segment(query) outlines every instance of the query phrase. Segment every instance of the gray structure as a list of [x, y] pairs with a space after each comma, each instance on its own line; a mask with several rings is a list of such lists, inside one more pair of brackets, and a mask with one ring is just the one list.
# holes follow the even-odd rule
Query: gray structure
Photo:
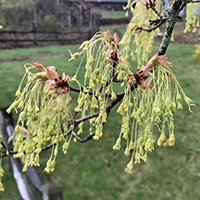
[[123, 6], [126, 6], [127, 2], [127, 0], [85, 0], [86, 5], [88, 5], [88, 7], [98, 7], [102, 9], [110, 10], [114, 11], [115, 10], [123, 10]]

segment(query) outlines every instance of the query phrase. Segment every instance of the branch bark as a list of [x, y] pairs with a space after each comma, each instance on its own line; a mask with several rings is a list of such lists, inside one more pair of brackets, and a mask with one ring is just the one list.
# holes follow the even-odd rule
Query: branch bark
[[90, 134], [86, 137], [82, 139], [79, 137], [78, 136], [73, 130], [72, 132], [73, 136], [80, 142], [82, 143], [87, 142], [87, 141], [92, 139], [95, 134], [96, 130], [91, 134]]
[[180, 0], [176, 0], [178, 1], [174, 1], [174, 2], [170, 8], [166, 11], [167, 19], [167, 27], [165, 32], [160, 46], [159, 53], [158, 55], [164, 55], [169, 45], [169, 44], [174, 27], [176, 22], [179, 15], [179, 11], [181, 4], [182, 6], [182, 1]]

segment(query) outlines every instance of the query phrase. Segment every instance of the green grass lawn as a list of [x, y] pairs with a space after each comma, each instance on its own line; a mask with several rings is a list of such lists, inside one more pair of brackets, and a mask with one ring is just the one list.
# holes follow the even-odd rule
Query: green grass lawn
[[118, 34], [119, 38], [121, 38], [126, 31], [126, 27], [123, 25], [117, 25], [111, 26], [109, 25], [107, 26], [100, 27], [100, 31], [104, 31], [109, 30], [112, 36], [115, 32]]
[[102, 16], [102, 18], [120, 18], [125, 17], [126, 11], [122, 10], [123, 11], [114, 11], [104, 10], [103, 9], [99, 10], [99, 11]]
[[[184, 105], [184, 109], [178, 112], [175, 116], [175, 127], [176, 143], [174, 147], [159, 147], [155, 145], [155, 151], [149, 154], [147, 164], [143, 163], [136, 165], [132, 175], [127, 174], [124, 169], [129, 159], [123, 155], [123, 150], [119, 151], [111, 150], [118, 136], [121, 116], [115, 112], [117, 110], [112, 110], [108, 121], [104, 128], [104, 136], [98, 141], [90, 141], [83, 144], [71, 142], [68, 153], [64, 155], [61, 149], [54, 172], [50, 176], [63, 187], [63, 199], [75, 199], [88, 200], [92, 199], [99, 200], [155, 200], [181, 200], [200, 199], [200, 161], [199, 157], [200, 149], [200, 112], [199, 108], [200, 90], [200, 84], [198, 79], [200, 75], [199, 67], [200, 57], [194, 60], [192, 58], [192, 53], [195, 49], [193, 45], [183, 45], [171, 44], [167, 52], [168, 59], [174, 64], [173, 69], [180, 83], [183, 87], [187, 95], [193, 100], [196, 105], [193, 109], [193, 114], [190, 113], [186, 105]], [[17, 62], [10, 62], [0, 63], [0, 106], [4, 106], [10, 104], [14, 98], [14, 94], [23, 75], [24, 71], [23, 65], [27, 62], [31, 62], [32, 60]], [[72, 76], [78, 66], [78, 61], [72, 62], [68, 62], [69, 56], [57, 56], [41, 58], [33, 60], [46, 66], [53, 65], [62, 73], [63, 71]], [[0, 58], [33, 55], [44, 54], [48, 51], [56, 53], [66, 52], [69, 46], [51, 46], [47, 47], [30, 49], [21, 49], [1, 51]], [[3, 182], [5, 187], [5, 191], [0, 193], [0, 200], [20, 200], [21, 198], [17, 190], [11, 170], [6, 169], [5, 161], [4, 164], [5, 173], [3, 177]], [[42, 152], [40, 172], [46, 183], [49, 175], [42, 171], [51, 151]], [[158, 51], [159, 45], [156, 43], [153, 49], [153, 54]], [[78, 45], [73, 47], [72, 51], [78, 48]], [[84, 71], [81, 71], [80, 79]]]
[[66, 46], [59, 46], [59, 49], [58, 46], [49, 46], [29, 48], [20, 48], [8, 50], [1, 50], [0, 53], [0, 59], [6, 59], [18, 57], [33, 56], [33, 55], [48, 54], [46, 53], [57, 54], [69, 52], [68, 51], [69, 48], [72, 52], [75, 51], [76, 51], [79, 46], [80, 45], [70, 45]]

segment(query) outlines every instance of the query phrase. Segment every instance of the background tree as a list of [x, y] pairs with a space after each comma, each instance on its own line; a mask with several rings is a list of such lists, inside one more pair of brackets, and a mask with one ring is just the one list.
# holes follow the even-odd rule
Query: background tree
[[33, 23], [38, 23], [39, 28], [43, 30], [45, 25], [46, 26], [46, 30], [48, 29], [59, 30], [60, 26], [59, 21], [59, 8], [60, 4], [59, 1], [43, 0], [21, 0], [17, 1], [13, 0], [10, 1], [0, 0], [0, 13], [1, 11], [0, 19], [0, 23], [8, 30], [19, 30], [17, 31], [23, 30], [32, 29]]
[[[179, 16], [179, 12], [188, 4], [192, 1], [186, 2], [180, 0], [172, 2], [171, 7], [164, 13], [162, 9], [162, 1], [156, 1], [154, 2], [150, 1], [141, 1], [137, 3], [129, 1], [125, 9], [130, 8], [133, 13], [133, 17], [121, 41], [115, 33], [112, 37], [109, 31], [95, 34], [89, 41], [86, 41], [81, 45], [79, 53], [71, 54], [71, 60], [76, 59], [80, 59], [80, 64], [76, 73], [72, 78], [64, 73], [60, 77], [60, 73], [52, 66], [45, 67], [39, 63], [25, 64], [25, 70], [26, 72], [16, 93], [16, 99], [7, 111], [9, 112], [13, 109], [19, 109], [20, 113], [16, 128], [15, 127], [16, 134], [14, 138], [14, 150], [8, 150], [3, 141], [1, 146], [2, 158], [11, 153], [16, 157], [21, 157], [24, 162], [24, 172], [29, 165], [39, 165], [39, 153], [44, 150], [52, 148], [52, 153], [47, 163], [45, 171], [50, 172], [54, 170], [56, 159], [58, 152], [58, 145], [62, 142], [63, 152], [66, 153], [70, 142], [73, 137], [80, 142], [85, 142], [93, 138], [96, 140], [103, 136], [103, 126], [106, 122], [112, 108], [120, 104], [117, 111], [122, 117], [122, 126], [113, 149], [118, 151], [121, 146], [121, 140], [124, 139], [128, 142], [124, 152], [126, 156], [130, 156], [130, 161], [125, 169], [128, 173], [132, 173], [133, 169], [133, 164], [140, 163], [141, 158], [146, 162], [148, 152], [154, 151], [154, 143], [153, 130], [156, 126], [160, 132], [160, 136], [156, 143], [160, 145], [164, 142], [172, 147], [175, 142], [173, 119], [176, 110], [182, 108], [181, 101], [183, 98], [190, 108], [191, 100], [183, 91], [170, 67], [172, 65], [164, 55], [168, 47], [174, 26]], [[148, 59], [157, 30], [166, 21], [166, 30], [162, 42], [158, 51], [152, 58]], [[80, 67], [84, 67], [85, 67], [85, 79], [82, 84], [77, 78]], [[74, 108], [70, 106], [72, 92], [77, 93], [77, 106]], [[89, 134], [82, 138], [83, 132], [83, 126], [87, 123], [90, 125]], [[83, 66], [81, 56], [86, 57], [86, 64]], [[22, 85], [27, 76], [27, 83], [23, 89]], [[196, 19], [194, 19], [191, 24], [195, 26]], [[1, 169], [1, 177], [4, 171]]]
[[[12, 30], [19, 29], [19, 23], [21, 29], [25, 29], [30, 26], [30, 22], [29, 21], [34, 19], [33, 13], [32, 11], [38, 3], [38, 1], [37, 0], [13, 1], [15, 0], [8, 1], [2, 0], [0, 1], [1, 9], [0, 7], [2, 18], [1, 16], [0, 21], [1, 25], [8, 27], [7, 28]], [[28, 20], [22, 20], [26, 18]]]

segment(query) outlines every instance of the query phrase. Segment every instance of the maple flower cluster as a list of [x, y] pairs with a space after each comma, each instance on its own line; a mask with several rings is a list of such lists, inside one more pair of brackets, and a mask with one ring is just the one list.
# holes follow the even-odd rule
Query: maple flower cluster
[[[23, 171], [27, 171], [26, 170], [29, 165], [39, 166], [39, 154], [44, 146], [50, 142], [56, 144], [56, 145], [60, 142], [64, 142], [64, 144], [69, 142], [64, 134], [68, 131], [67, 123], [66, 122], [66, 118], [71, 118], [70, 111], [69, 113], [70, 108], [69, 104], [71, 100], [71, 97], [69, 93], [68, 85], [71, 80], [68, 75], [63, 74], [61, 78], [58, 72], [54, 66], [49, 66], [45, 68], [43, 65], [36, 63], [32, 63], [32, 65], [25, 65], [26, 72], [24, 77], [16, 93], [16, 99], [10, 106], [7, 110], [8, 113], [10, 113], [12, 109], [19, 109], [20, 114], [15, 128], [16, 134], [14, 138], [14, 150], [19, 152], [13, 156], [17, 157], [22, 158], [24, 165]], [[53, 155], [47, 163], [47, 167], [46, 171], [52, 171], [54, 167], [49, 168], [49, 162], [53, 166], [52, 163], [55, 162], [57, 148], [55, 148]], [[26, 85], [22, 90], [21, 86], [24, 80], [25, 76], [28, 76]], [[40, 70], [40, 72], [34, 73], [30, 70]]]
[[[128, 173], [132, 173], [134, 164], [140, 163], [142, 159], [146, 163], [148, 153], [153, 151], [156, 138], [153, 134], [153, 130], [156, 126], [160, 132], [160, 136], [157, 140], [157, 145], [160, 146], [167, 141], [168, 146], [173, 146], [175, 142], [174, 125], [174, 121], [173, 116], [177, 110], [183, 108], [180, 102], [183, 96], [186, 102], [190, 107], [191, 103], [191, 99], [185, 95], [176, 78], [170, 68], [172, 65], [164, 55], [160, 56], [156, 53], [149, 61], [138, 70], [136, 72], [133, 76], [129, 76], [127, 81], [130, 85], [125, 91], [125, 95], [120, 106], [119, 106], [117, 111], [122, 117], [122, 122], [121, 131], [116, 143], [113, 147], [114, 150], [119, 150], [121, 146], [121, 138], [127, 140], [127, 144], [124, 153], [127, 156], [131, 154], [131, 161], [127, 164], [127, 168], [125, 169]], [[135, 81], [140, 87], [135, 92], [131, 92], [131, 86]]]
[[[124, 93], [124, 96], [121, 103], [118, 108], [117, 112], [122, 116], [122, 123], [119, 135], [116, 142], [113, 147], [114, 150], [120, 150], [122, 140], [124, 139], [128, 142], [124, 152], [126, 156], [131, 155], [131, 160], [128, 164], [125, 170], [129, 173], [132, 173], [133, 165], [141, 162], [142, 159], [145, 163], [147, 160], [148, 152], [152, 152], [154, 149], [154, 144], [156, 140], [153, 129], [157, 128], [160, 132], [160, 136], [157, 140], [157, 145], [167, 144], [172, 147], [175, 143], [174, 124], [173, 114], [174, 115], [178, 109], [182, 109], [181, 99], [183, 98], [188, 105], [191, 106], [191, 99], [185, 95], [176, 78], [171, 69], [172, 63], [168, 61], [166, 55], [159, 55], [157, 53], [145, 64], [134, 73], [135, 69], [128, 61], [120, 50], [120, 48], [124, 48], [124, 42], [120, 42], [116, 33], [112, 37], [108, 31], [96, 36], [96, 40], [91, 40], [86, 45], [90, 44], [85, 52], [87, 53], [87, 57], [85, 79], [85, 83], [89, 80], [89, 92], [94, 95], [92, 98], [92, 108], [99, 108], [98, 104], [100, 104], [100, 115], [95, 119], [91, 119], [91, 126], [90, 130], [95, 130], [91, 128], [95, 125], [96, 131], [93, 139], [98, 140], [103, 134], [103, 125], [106, 121], [105, 105], [109, 102], [108, 97], [110, 93], [110, 100], [116, 100], [117, 96], [114, 85], [115, 81], [119, 82]], [[106, 41], [106, 49], [100, 45], [96, 59], [91, 54], [91, 48], [94, 46], [96, 41], [100, 41], [102, 39]], [[82, 117], [86, 116], [87, 102], [80, 104], [79, 109], [82, 105], [84, 111]], [[109, 81], [108, 73], [112, 75], [113, 70], [116, 78]], [[80, 124], [80, 133], [83, 133], [83, 124]], [[140, 87], [133, 91], [135, 83]], [[101, 91], [100, 89], [103, 83], [105, 86]], [[87, 88], [86, 84], [82, 87]], [[86, 48], [83, 44], [81, 47]], [[79, 97], [82, 98], [82, 93]], [[91, 114], [95, 112], [90, 112]]]

